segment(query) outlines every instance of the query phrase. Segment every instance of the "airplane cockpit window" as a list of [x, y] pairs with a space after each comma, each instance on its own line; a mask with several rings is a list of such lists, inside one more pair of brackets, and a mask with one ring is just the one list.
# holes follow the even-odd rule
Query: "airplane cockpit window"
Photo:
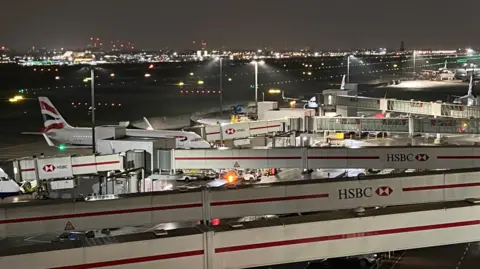
[[1, 181], [9, 181], [9, 179], [5, 177], [0, 177]]

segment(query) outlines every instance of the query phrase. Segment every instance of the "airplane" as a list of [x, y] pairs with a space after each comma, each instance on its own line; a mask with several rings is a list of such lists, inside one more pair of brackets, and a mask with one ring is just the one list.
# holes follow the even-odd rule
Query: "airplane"
[[[62, 148], [92, 148], [92, 131], [90, 127], [73, 127], [67, 123], [55, 107], [47, 97], [39, 97], [39, 101], [42, 115], [44, 119], [44, 130], [40, 133], [23, 133], [26, 134], [42, 134], [49, 146], [56, 146], [53, 141], [70, 145]], [[176, 138], [177, 146], [179, 148], [211, 148], [211, 144], [204, 140], [197, 134], [193, 132], [178, 131], [160, 130], [128, 129], [127, 127], [126, 131], [126, 135], [132, 137], [137, 137]], [[102, 128], [100, 126], [96, 128]]]
[[20, 195], [22, 192], [19, 185], [5, 173], [3, 169], [0, 168], [0, 198], [3, 200], [5, 198], [16, 196]]
[[[285, 98], [284, 93], [282, 90], [282, 99], [284, 100], [295, 101], [299, 101], [305, 103], [304, 108], [318, 108], [318, 104], [315, 96], [308, 100], [304, 100], [293, 98], [286, 97]], [[346, 75], [343, 75], [341, 84], [340, 88], [341, 90], [345, 90], [345, 84]]]
[[447, 67], [448, 61], [446, 60], [444, 64], [444, 67], [442, 67], [436, 70], [422, 70], [422, 72], [433, 74], [441, 72], [452, 72], [453, 74], [453, 71], [449, 70]]
[[456, 98], [453, 103], [456, 104], [465, 104], [468, 106], [472, 106], [479, 105], [476, 103], [478, 103], [475, 97], [472, 92], [473, 92], [473, 76], [474, 75], [470, 76], [470, 81], [468, 90], [467, 95], [461, 96], [454, 96], [458, 98]]

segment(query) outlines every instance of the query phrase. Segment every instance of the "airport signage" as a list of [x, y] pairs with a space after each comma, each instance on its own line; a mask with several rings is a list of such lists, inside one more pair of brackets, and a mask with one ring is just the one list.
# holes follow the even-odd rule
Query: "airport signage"
[[41, 158], [37, 159], [38, 173], [38, 177], [41, 179], [45, 179], [64, 178], [73, 177], [73, 174], [71, 162], [71, 157], [60, 157], [58, 158]]
[[402, 153], [398, 154], [386, 154], [386, 161], [389, 162], [410, 162], [417, 161], [421, 162], [430, 160], [429, 159], [429, 156], [426, 154], [405, 154]]
[[226, 129], [225, 132], [226, 134], [231, 135], [235, 134], [236, 130], [233, 128], [228, 128], [230, 129]]
[[393, 190], [391, 187], [387, 186], [381, 186], [374, 190], [372, 187], [360, 188], [353, 188], [339, 189], [338, 192], [338, 199], [341, 200], [354, 199], [365, 198], [369, 198], [373, 196], [375, 194], [382, 197], [390, 196], [392, 194]]

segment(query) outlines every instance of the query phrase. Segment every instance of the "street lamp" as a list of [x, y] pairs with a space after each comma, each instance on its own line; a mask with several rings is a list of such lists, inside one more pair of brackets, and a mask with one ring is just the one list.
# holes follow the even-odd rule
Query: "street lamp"
[[219, 71], [220, 75], [219, 79], [220, 97], [220, 115], [222, 118], [223, 114], [223, 61], [222, 57], [218, 57], [219, 63]]
[[350, 58], [351, 58], [355, 57], [353, 55], [349, 55], [347, 58], [347, 83], [350, 83]]
[[91, 79], [90, 78], [91, 86], [91, 106], [92, 112], [91, 110], [92, 122], [92, 150], [93, 154], [96, 154], [96, 149], [95, 130], [95, 85], [95, 81], [94, 66], [90, 67], [90, 71]]
[[254, 83], [255, 91], [255, 105], [258, 110], [258, 66], [259, 64], [262, 65], [265, 63], [262, 59], [262, 61], [257, 61], [255, 60], [250, 63], [254, 64], [255, 68], [255, 85]]
[[413, 72], [415, 75], [416, 69], [416, 50], [414, 50], [413, 53]]
[[82, 81], [87, 82], [90, 80], [91, 90], [91, 114], [92, 128], [91, 126], [92, 132], [92, 151], [94, 155], [96, 152], [96, 135], [95, 128], [96, 127], [95, 112], [95, 70], [100, 71], [105, 71], [105, 69], [91, 65], [89, 67], [83, 68], [80, 71], [86, 72], [84, 71], [88, 70], [90, 71], [90, 78], [86, 78]]

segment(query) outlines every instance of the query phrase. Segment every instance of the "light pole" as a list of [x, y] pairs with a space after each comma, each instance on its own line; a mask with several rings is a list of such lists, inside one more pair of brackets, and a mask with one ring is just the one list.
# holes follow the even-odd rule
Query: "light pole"
[[220, 115], [222, 118], [223, 114], [223, 64], [222, 57], [219, 57], [219, 62], [220, 68], [219, 66], [220, 72], [220, 78], [219, 82], [220, 90]]
[[91, 110], [92, 120], [92, 146], [93, 154], [96, 154], [96, 148], [95, 129], [95, 85], [94, 68], [92, 67], [90, 68], [91, 78], [91, 106], [92, 112]]
[[416, 50], [414, 50], [413, 53], [413, 73], [416, 73]]
[[261, 65], [265, 63], [264, 61], [258, 61], [254, 60], [253, 62], [252, 60], [252, 64], [254, 64], [255, 70], [254, 74], [255, 74], [254, 86], [255, 90], [255, 104], [257, 111], [258, 109], [258, 65], [261, 64]]
[[353, 55], [349, 55], [347, 58], [347, 83], [350, 83], [350, 58], [354, 56]]

